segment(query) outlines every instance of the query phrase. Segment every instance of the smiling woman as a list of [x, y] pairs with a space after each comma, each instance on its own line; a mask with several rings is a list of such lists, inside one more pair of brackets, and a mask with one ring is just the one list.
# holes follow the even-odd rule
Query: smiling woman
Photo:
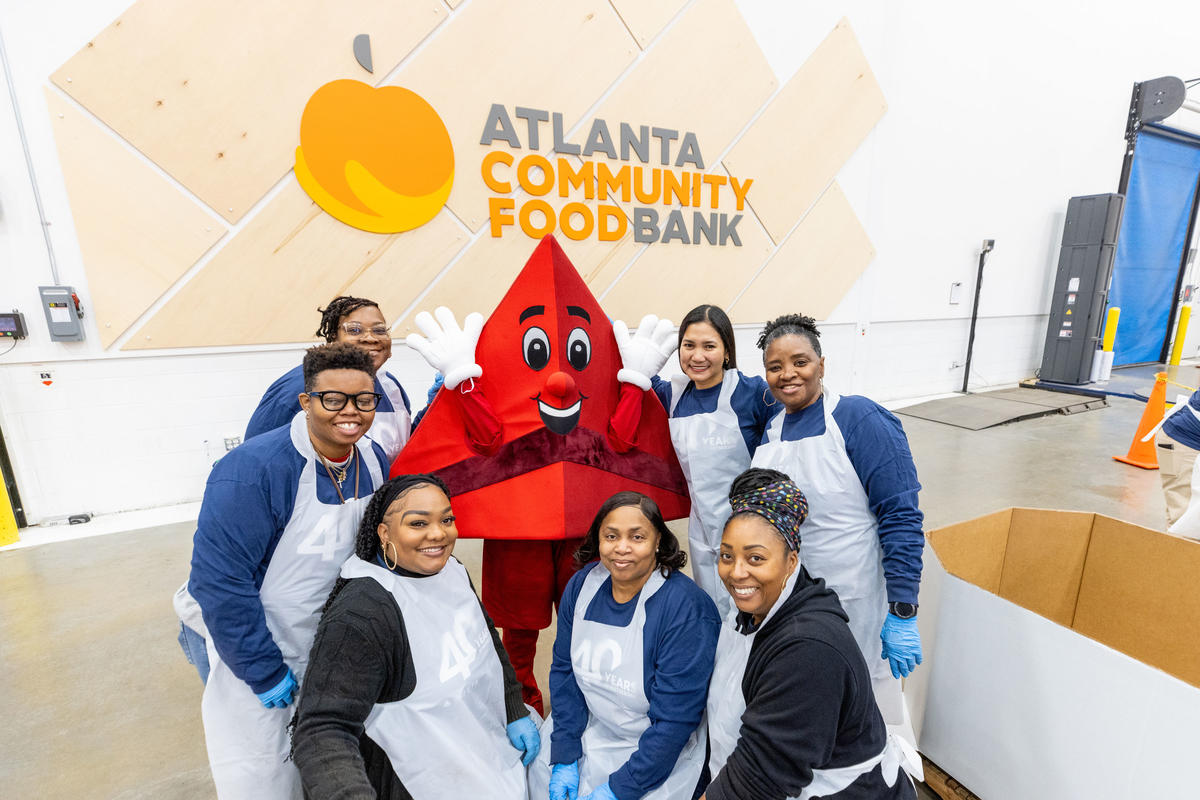
[[678, 335], [678, 362], [684, 375], [671, 381], [653, 378], [654, 390], [670, 416], [669, 424], [674, 448], [686, 477], [692, 501], [688, 529], [692, 571], [698, 585], [714, 599], [723, 617], [730, 609], [730, 601], [717, 576], [717, 553], [723, 525], [730, 512], [727, 497], [729, 482], [749, 465], [776, 403], [770, 396], [762, 377], [748, 376], [738, 370], [733, 325], [724, 311], [715, 305], [701, 305], [691, 310], [681, 322]]
[[355, 531], [370, 497], [381, 484], [388, 464], [381, 447], [362, 436], [371, 423], [378, 397], [372, 390], [373, 362], [366, 352], [349, 344], [337, 343], [310, 348], [301, 366], [307, 391], [301, 400], [307, 411], [296, 414], [290, 423], [246, 442], [220, 460], [209, 476], [197, 524], [188, 590], [199, 606], [212, 663], [202, 700], [202, 715], [214, 782], [221, 797], [292, 798], [299, 790], [299, 774], [287, 759], [289, 706], [304, 675], [319, 607], [337, 578], [339, 566], [352, 551]]
[[494, 627], [484, 611], [462, 564], [451, 556], [458, 535], [447, 487], [439, 478], [426, 475], [400, 475], [382, 486], [363, 516], [353, 554], [342, 567], [318, 627], [296, 719], [294, 754], [307, 798], [378, 797], [387, 800], [416, 797], [493, 797], [502, 800], [525, 800], [525, 765], [537, 755], [541, 739], [521, 699], [521, 689]]
[[719, 624], [714, 603], [679, 570], [687, 560], [653, 499], [628, 491], [618, 493], [603, 503], [575, 557], [581, 568], [567, 585], [561, 601], [550, 678], [552, 713], [541, 730], [552, 748], [538, 759], [529, 772], [530, 798], [609, 800], [617, 796], [661, 800], [692, 800], [703, 765], [706, 732], [701, 721]]
[[718, 570], [739, 611], [722, 625], [707, 705], [712, 783], [706, 788], [704, 800], [730, 800], [754, 796], [898, 800], [910, 800], [916, 796], [912, 781], [899, 774], [900, 766], [916, 771], [920, 762], [900, 741], [890, 738], [873, 696], [867, 667], [851, 633], [837, 595], [807, 571], [800, 554], [809, 512], [806, 496], [789, 477], [775, 470], [752, 468], [735, 478], [729, 493], [733, 514], [724, 528]]
[[[390, 459], [394, 459], [407, 440], [410, 432], [410, 405], [406, 394], [395, 377], [382, 369], [392, 354], [392, 341], [388, 322], [374, 300], [339, 295], [321, 310], [322, 316], [316, 334], [330, 343], [341, 342], [359, 347], [370, 355], [375, 373], [372, 391], [380, 395], [374, 420], [369, 425], [368, 435], [382, 447]], [[250, 419], [244, 436], [246, 440], [289, 423], [300, 409], [297, 399], [305, 389], [302, 370], [298, 366], [279, 378], [267, 389]]]
[[809, 571], [838, 593], [872, 677], [876, 699], [887, 723], [905, 729], [907, 716], [898, 678], [906, 676], [923, 660], [916, 618], [924, 539], [918, 496], [920, 486], [905, 433], [898, 418], [866, 397], [837, 394], [823, 385], [825, 360], [815, 319], [794, 313], [768, 322], [759, 338], [768, 384], [781, 409], [769, 423], [752, 461], [754, 466], [780, 470], [805, 489], [813, 508], [799, 556]]

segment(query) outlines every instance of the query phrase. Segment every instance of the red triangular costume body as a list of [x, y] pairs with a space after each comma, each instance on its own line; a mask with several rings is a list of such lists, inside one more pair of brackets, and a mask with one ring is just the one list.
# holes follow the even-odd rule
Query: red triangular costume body
[[[442, 389], [393, 465], [391, 475], [432, 472], [445, 479], [451, 490], [459, 535], [468, 538], [550, 540], [584, 536], [600, 503], [619, 490], [638, 490], [655, 499], [667, 519], [686, 517], [690, 511], [686, 485], [671, 443], [666, 412], [652, 391], [641, 392], [641, 414], [633, 449], [620, 453], [610, 440], [608, 427], [622, 392], [616, 376], [622, 364], [609, 319], [553, 237], [544, 238], [482, 329], [475, 354], [483, 376], [452, 391]], [[477, 411], [458, 394], [465, 390], [485, 397], [501, 427], [500, 443], [489, 456], [470, 444], [466, 416]]]

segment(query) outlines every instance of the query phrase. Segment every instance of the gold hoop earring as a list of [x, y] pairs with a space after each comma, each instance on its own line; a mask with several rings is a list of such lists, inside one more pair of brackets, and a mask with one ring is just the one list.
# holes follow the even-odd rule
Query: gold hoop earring
[[[398, 567], [398, 550], [394, 544], [390, 540], [386, 540], [384, 544], [383, 555], [384, 560], [389, 569], [394, 570]], [[394, 555], [391, 563], [388, 562], [388, 554], [387, 549], [389, 545], [392, 548]]]
[[[763, 401], [766, 407], [771, 407], [779, 403], [772, 393], [771, 395], [769, 389], [763, 391]], [[771, 402], [767, 402], [768, 395], [770, 395]]]

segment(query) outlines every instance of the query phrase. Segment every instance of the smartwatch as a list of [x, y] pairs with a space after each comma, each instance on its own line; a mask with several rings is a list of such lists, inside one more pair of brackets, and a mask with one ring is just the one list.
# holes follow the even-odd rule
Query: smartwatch
[[917, 615], [918, 604], [903, 602], [891, 602], [888, 604], [890, 613], [898, 618], [907, 620], [915, 618]]

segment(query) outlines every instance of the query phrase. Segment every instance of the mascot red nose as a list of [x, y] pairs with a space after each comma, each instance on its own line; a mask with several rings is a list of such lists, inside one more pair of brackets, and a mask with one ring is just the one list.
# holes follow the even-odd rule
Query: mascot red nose
[[[654, 393], [617, 380], [622, 363], [612, 324], [557, 242], [549, 235], [543, 239], [478, 336], [472, 374], [451, 386], [453, 369], [446, 373], [447, 383], [392, 466], [392, 475], [431, 471], [450, 486], [460, 537], [494, 539], [554, 540], [583, 536], [598, 506], [616, 491], [630, 489], [653, 497], [668, 520], [689, 515], [688, 492], [670, 440], [667, 415]], [[629, 417], [637, 425], [629, 431], [619, 430]]]

